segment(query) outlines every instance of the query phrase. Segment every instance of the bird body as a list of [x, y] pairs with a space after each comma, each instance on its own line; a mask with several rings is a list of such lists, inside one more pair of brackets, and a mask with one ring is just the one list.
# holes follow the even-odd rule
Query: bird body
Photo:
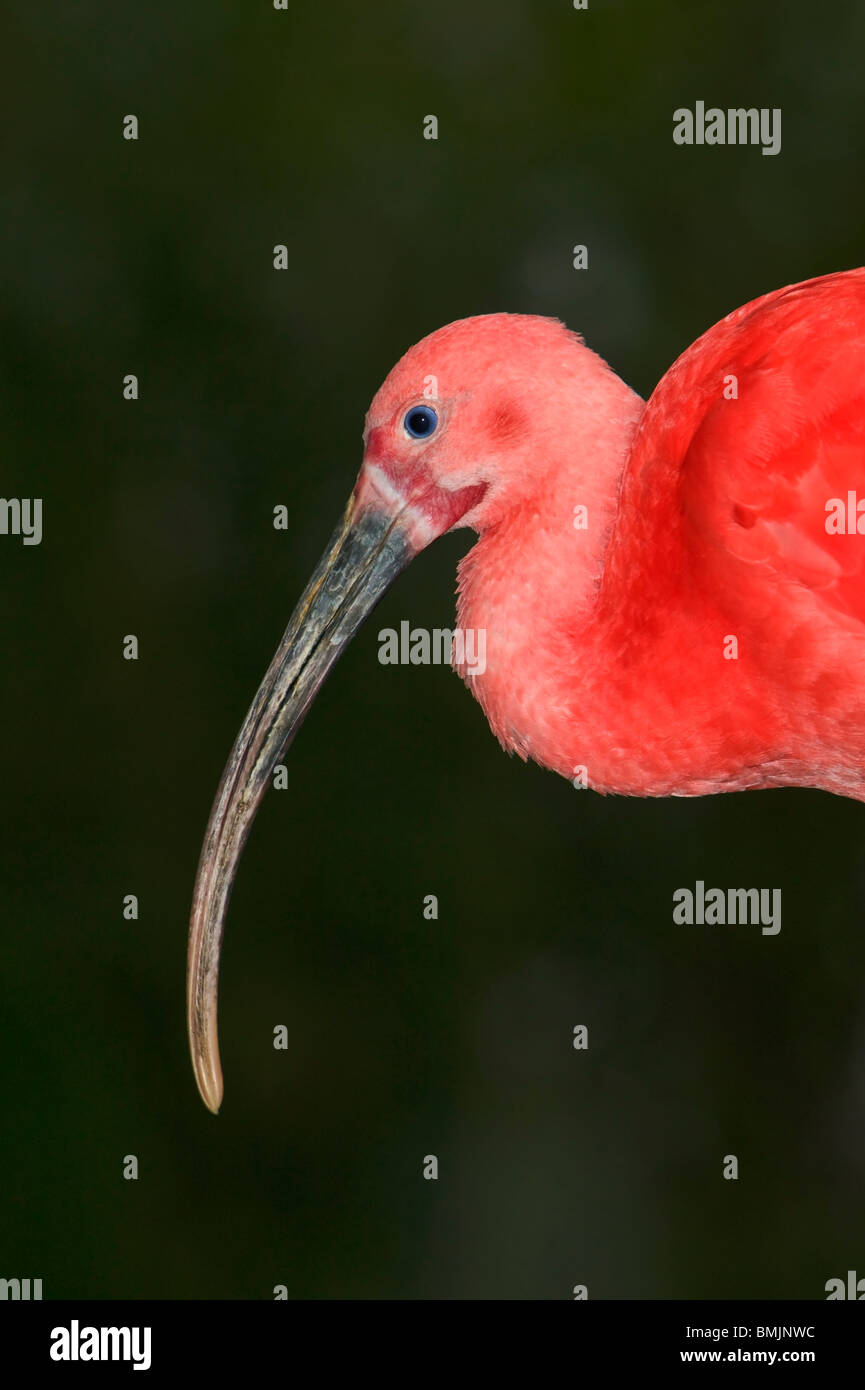
[[[764, 297], [731, 314], [694, 343], [667, 372], [645, 406], [609, 374], [599, 378], [603, 402], [598, 435], [574, 444], [571, 431], [557, 428], [547, 448], [554, 460], [552, 481], [511, 515], [487, 528], [459, 567], [459, 627], [486, 630], [486, 671], [466, 678], [503, 746], [571, 778], [584, 768], [588, 785], [600, 791], [637, 795], [687, 795], [781, 785], [812, 785], [862, 799], [865, 789], [865, 537], [828, 530], [827, 504], [865, 486], [865, 271], [823, 277]], [[571, 350], [585, 377], [597, 371], [577, 341]], [[572, 415], [585, 409], [575, 380]], [[583, 528], [572, 525], [576, 506], [585, 507]]]
[[485, 633], [484, 670], [455, 662], [505, 748], [599, 791], [644, 796], [689, 795], [783, 785], [813, 786], [865, 801], [865, 270], [852, 270], [781, 288], [730, 313], [677, 358], [645, 405], [580, 338], [554, 319], [497, 313], [451, 323], [413, 346], [394, 367], [372, 402], [366, 421], [363, 464], [346, 513], [294, 613], [231, 753], [213, 808], [196, 880], [188, 968], [189, 1033], [197, 1083], [208, 1106], [216, 1111], [223, 1093], [216, 1032], [218, 961], [225, 911], [239, 857], [269, 778], [343, 647], [402, 569], [438, 535], [465, 525], [479, 537], [459, 566], [458, 626]]

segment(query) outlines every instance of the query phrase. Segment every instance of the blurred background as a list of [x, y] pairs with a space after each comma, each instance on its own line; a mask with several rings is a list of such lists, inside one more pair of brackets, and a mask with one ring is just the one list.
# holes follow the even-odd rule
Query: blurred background
[[[0, 1053], [0, 1277], [42, 1277], [44, 1297], [270, 1298], [277, 1283], [300, 1298], [569, 1298], [579, 1282], [593, 1298], [824, 1297], [825, 1280], [865, 1266], [865, 806], [806, 789], [656, 802], [597, 797], [503, 754], [463, 685], [445, 668], [378, 665], [379, 628], [452, 624], [456, 564], [473, 537], [452, 534], [414, 562], [338, 665], [288, 757], [291, 790], [268, 795], [244, 856], [228, 919], [220, 1015], [227, 1098], [218, 1120], [198, 1100], [185, 1047], [184, 980], [188, 905], [207, 814], [229, 748], [295, 602], [339, 515], [358, 469], [364, 410], [387, 370], [413, 341], [452, 319], [499, 309], [559, 316], [644, 396], [692, 339], [734, 307], [774, 287], [862, 263], [865, 9], [804, 4], [546, 3], [440, 0], [434, 5], [251, 5], [238, 0], [13, 4], [4, 23], [0, 415], [3, 496], [44, 498], [43, 544], [0, 536], [3, 624]], [[674, 927], [671, 893], [696, 881], [783, 888], [783, 929]], [[695, 103], [782, 108], [782, 153], [673, 145], [672, 111]], [[122, 400], [125, 374], [138, 374], [140, 400]], [[140, 660], [122, 660], [124, 635], [138, 635]], [[588, 245], [589, 270], [572, 269], [574, 244]], [[421, 138], [425, 115], [439, 117], [438, 142]], [[439, 1181], [422, 1180], [426, 1154], [439, 1157]], [[121, 138], [127, 113], [141, 122], [138, 142]], [[273, 270], [274, 244], [288, 246], [289, 270]], [[739, 1156], [739, 1181], [721, 1178], [728, 1153]], [[275, 1025], [287, 1025], [288, 1051], [272, 1049]], [[138, 921], [122, 917], [128, 893], [139, 895]], [[589, 1027], [589, 1051], [571, 1046], [579, 1023]], [[139, 1180], [122, 1179], [128, 1154], [139, 1158]], [[438, 921], [423, 918], [428, 893], [439, 896]], [[271, 526], [277, 504], [289, 509], [288, 530]]]

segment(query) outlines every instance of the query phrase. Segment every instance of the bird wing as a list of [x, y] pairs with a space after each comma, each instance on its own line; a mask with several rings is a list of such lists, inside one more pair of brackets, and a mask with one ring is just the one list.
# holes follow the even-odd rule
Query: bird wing
[[[618, 524], [611, 543], [608, 566], [614, 585], [640, 552], [647, 582], [657, 587], [660, 575], [680, 594], [685, 587], [747, 592], [751, 603], [777, 598], [779, 586], [808, 597], [815, 610], [865, 630], [865, 535], [856, 531], [857, 503], [862, 499], [862, 529], [865, 534], [865, 269], [826, 276], [779, 290], [738, 309], [703, 335], [670, 368], [646, 405], [623, 477], [619, 517], [637, 525], [641, 545], [629, 537], [626, 556]], [[837, 534], [842, 505], [845, 519], [853, 506], [853, 533]]]

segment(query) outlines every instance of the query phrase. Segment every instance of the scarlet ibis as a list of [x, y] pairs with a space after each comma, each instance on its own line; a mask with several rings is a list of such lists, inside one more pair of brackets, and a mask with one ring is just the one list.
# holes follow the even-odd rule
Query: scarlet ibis
[[367, 412], [362, 467], [342, 520], [301, 598], [230, 754], [211, 814], [195, 885], [188, 958], [188, 1025], [195, 1077], [204, 1102], [215, 1113], [223, 1098], [216, 1020], [219, 957], [225, 912], [238, 860], [268, 780], [340, 652], [398, 574], [431, 541], [457, 527], [471, 527], [480, 537], [459, 566], [458, 627], [487, 635], [483, 673], [456, 661], [504, 748], [604, 793], [692, 796], [740, 789], [803, 785], [865, 800], [865, 268], [791, 285], [745, 304], [706, 332], [675, 361], [645, 404], [582, 339], [555, 319], [499, 313], [453, 322], [413, 346], [388, 375]]

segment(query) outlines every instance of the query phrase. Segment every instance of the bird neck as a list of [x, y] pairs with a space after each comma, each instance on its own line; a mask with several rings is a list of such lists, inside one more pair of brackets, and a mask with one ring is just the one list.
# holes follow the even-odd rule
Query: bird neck
[[485, 671], [471, 673], [464, 664], [456, 666], [483, 707], [494, 733], [508, 750], [570, 775], [563, 763], [558, 724], [564, 701], [575, 692], [575, 679], [582, 659], [587, 658], [593, 612], [616, 511], [620, 480], [644, 402], [610, 373], [617, 389], [610, 389], [592, 438], [581, 440], [578, 454], [548, 458], [549, 465], [534, 492], [486, 530], [460, 564], [458, 576], [458, 626], [463, 632], [484, 633]]

